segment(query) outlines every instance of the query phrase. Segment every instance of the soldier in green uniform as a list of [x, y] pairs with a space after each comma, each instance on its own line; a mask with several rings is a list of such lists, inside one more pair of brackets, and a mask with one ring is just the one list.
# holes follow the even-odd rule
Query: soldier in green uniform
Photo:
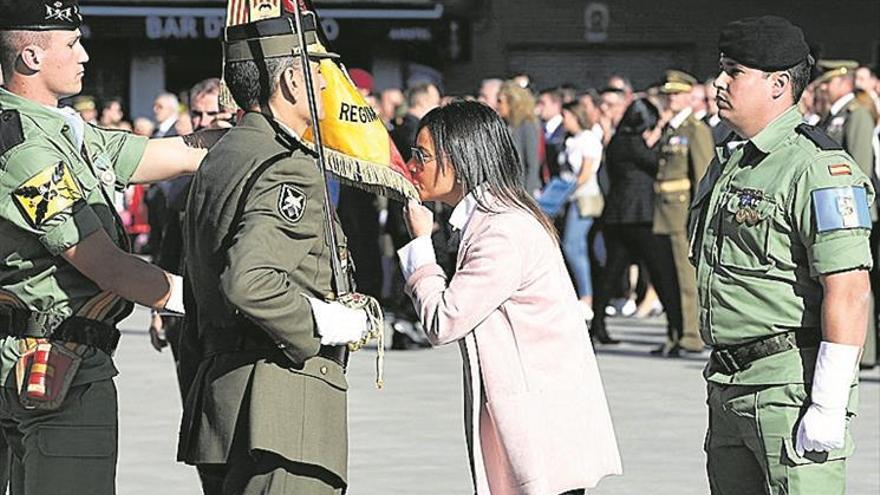
[[[825, 92], [832, 105], [828, 114], [817, 124], [853, 158], [866, 176], [873, 178], [875, 186], [878, 179], [874, 170], [874, 151], [872, 143], [874, 134], [874, 120], [869, 111], [855, 99], [854, 77], [859, 65], [856, 61], [842, 60], [818, 60], [817, 65], [824, 71], [817, 80], [820, 90]], [[876, 309], [872, 308], [871, 314], [875, 316], [870, 319], [864, 352], [860, 364], [866, 368], [875, 367], [877, 358], [876, 337]], [[873, 289], [876, 295], [880, 288], [880, 273], [878, 273], [877, 259], [880, 248], [880, 226], [878, 226], [878, 206], [874, 203], [871, 207], [871, 218], [875, 228], [872, 237], [872, 250], [874, 257], [875, 266], [872, 272]]]
[[677, 357], [682, 349], [693, 352], [701, 352], [704, 346], [698, 329], [695, 273], [688, 260], [687, 226], [688, 220], [688, 207], [698, 184], [702, 178], [711, 159], [714, 142], [711, 131], [707, 125], [694, 117], [691, 106], [691, 93], [697, 82], [695, 78], [681, 71], [671, 70], [666, 72], [666, 79], [660, 91], [666, 95], [667, 109], [672, 115], [667, 123], [657, 144], [660, 156], [655, 184], [655, 199], [653, 231], [660, 236], [668, 236], [672, 249], [673, 258], [669, 260], [669, 276], [676, 278], [680, 296], [680, 314], [675, 314], [676, 308], [667, 308], [670, 325], [666, 343], [651, 353], [671, 357]]
[[[288, 18], [282, 17], [226, 28], [224, 77], [237, 104], [247, 111], [240, 122], [210, 152], [193, 181], [184, 226], [186, 271], [196, 299], [200, 357], [184, 352], [180, 366], [189, 368], [188, 359], [201, 360], [185, 404], [178, 458], [199, 468], [205, 493], [244, 494], [333, 494], [345, 491], [347, 476], [347, 383], [345, 375], [346, 344], [360, 340], [367, 330], [367, 314], [332, 300], [341, 287], [334, 287], [331, 253], [334, 248], [344, 252], [344, 236], [334, 220], [339, 246], [331, 246], [325, 227], [331, 214], [323, 206], [324, 179], [311, 148], [300, 139], [311, 122], [299, 45]], [[303, 17], [306, 38], [316, 40], [314, 17]], [[309, 63], [317, 91], [324, 89], [317, 62]], [[315, 58], [332, 56], [309, 44], [308, 53]]]
[[112, 196], [130, 183], [156, 181], [195, 171], [206, 150], [189, 147], [183, 138], [151, 141], [123, 132], [102, 130], [87, 124], [70, 108], [58, 108], [59, 99], [80, 93], [87, 55], [80, 42], [82, 17], [76, 0], [0, 0], [0, 60], [5, 82], [0, 91], [0, 381], [0, 424], [13, 454], [12, 494], [114, 494], [117, 447], [117, 401], [113, 377], [118, 373], [111, 357], [120, 335], [115, 325], [132, 311], [132, 301], [157, 309], [182, 311], [182, 281], [126, 252], [127, 237], [115, 212]]
[[765, 16], [734, 21], [722, 29], [719, 43], [721, 72], [715, 82], [720, 115], [744, 140], [731, 137], [719, 147], [692, 205], [690, 228], [691, 255], [696, 267], [702, 337], [713, 349], [704, 374], [708, 382], [709, 429], [705, 440], [708, 473], [712, 494], [845, 494], [845, 460], [854, 451], [847, 424], [856, 411], [857, 365], [866, 330], [870, 292], [868, 272], [871, 266], [869, 206], [874, 198], [873, 186], [848, 154], [819, 129], [802, 123], [796, 104], [808, 82], [813, 61], [801, 30], [781, 17]]

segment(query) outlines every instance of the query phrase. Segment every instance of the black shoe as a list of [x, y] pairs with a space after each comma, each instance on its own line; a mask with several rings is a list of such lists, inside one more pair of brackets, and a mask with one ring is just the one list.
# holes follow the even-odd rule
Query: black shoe
[[392, 341], [391, 350], [406, 350], [411, 349], [417, 347], [415, 343], [410, 337], [403, 333], [398, 331], [394, 331], [392, 335]]
[[661, 357], [673, 358], [677, 358], [681, 356], [682, 348], [679, 344], [671, 344], [666, 343], [649, 352], [651, 355]]
[[605, 325], [600, 323], [595, 319], [590, 326], [590, 338], [594, 341], [604, 345], [615, 345], [620, 343], [620, 341], [611, 337], [607, 332]]

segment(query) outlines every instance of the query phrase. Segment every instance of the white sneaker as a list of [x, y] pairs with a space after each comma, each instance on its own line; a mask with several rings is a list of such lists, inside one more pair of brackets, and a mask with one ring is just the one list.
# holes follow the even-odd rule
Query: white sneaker
[[630, 317], [636, 312], [637, 308], [637, 303], [632, 299], [628, 299], [622, 307], [620, 312], [622, 316], [626, 317]]

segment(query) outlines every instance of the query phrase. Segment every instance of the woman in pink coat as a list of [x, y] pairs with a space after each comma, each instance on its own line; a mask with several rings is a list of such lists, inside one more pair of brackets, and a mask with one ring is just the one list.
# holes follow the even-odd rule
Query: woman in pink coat
[[436, 262], [430, 236], [434, 226], [431, 211], [412, 200], [407, 207], [406, 218], [413, 240], [399, 252], [407, 289], [432, 344], [459, 343], [464, 360], [466, 432], [476, 493], [480, 495], [526, 494], [535, 495], [579, 494], [595, 486], [602, 477], [622, 471], [611, 419], [592, 347], [552, 225], [520, 184], [521, 165], [505, 123], [489, 107], [473, 102], [457, 102], [430, 112], [422, 120], [409, 166], [423, 201], [440, 201], [455, 207], [449, 222], [461, 236], [455, 273], [449, 280]]

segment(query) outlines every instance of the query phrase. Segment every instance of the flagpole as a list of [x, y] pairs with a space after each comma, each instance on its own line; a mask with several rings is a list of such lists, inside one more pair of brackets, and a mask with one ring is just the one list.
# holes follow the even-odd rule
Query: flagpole
[[299, 0], [293, 0], [295, 28], [299, 40], [302, 71], [305, 82], [315, 146], [317, 154], [317, 165], [324, 178], [323, 196], [326, 215], [325, 229], [327, 238], [331, 245], [331, 262], [335, 284], [337, 299], [349, 293], [348, 283], [340, 263], [333, 208], [330, 198], [329, 187], [327, 183], [327, 169], [320, 127], [320, 122], [317, 104], [317, 93], [312, 76], [308, 52], [308, 46], [302, 24], [302, 14]]

